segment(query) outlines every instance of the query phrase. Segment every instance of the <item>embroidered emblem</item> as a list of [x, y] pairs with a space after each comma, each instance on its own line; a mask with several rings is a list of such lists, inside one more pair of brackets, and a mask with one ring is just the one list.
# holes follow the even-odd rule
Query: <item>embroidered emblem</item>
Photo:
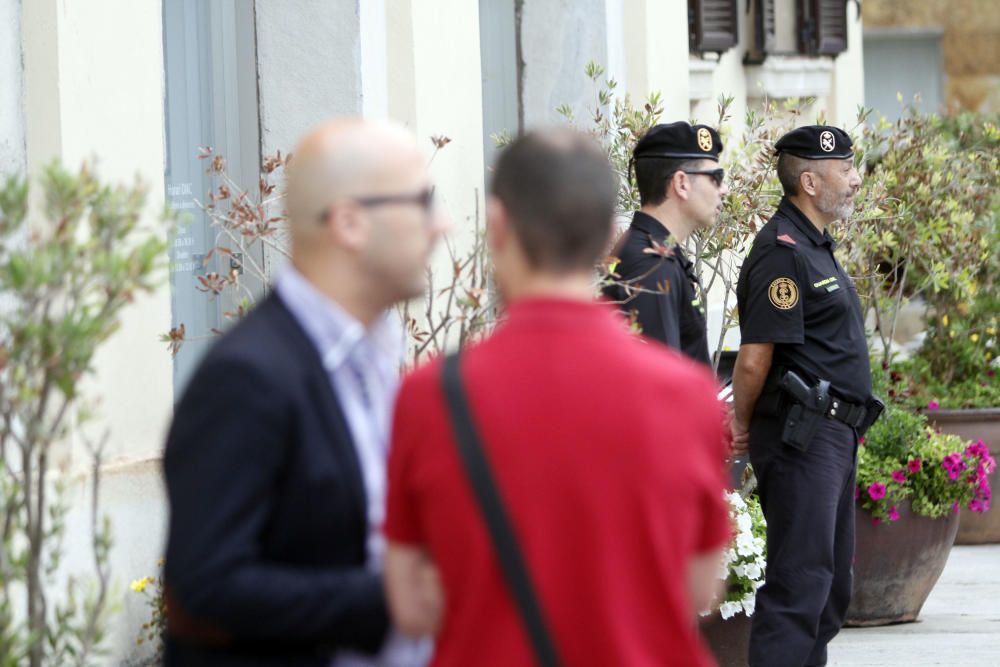
[[799, 299], [798, 288], [796, 284], [792, 279], [785, 277], [781, 277], [772, 281], [768, 289], [768, 297], [773, 306], [780, 310], [788, 310], [792, 308], [797, 304]]
[[777, 236], [777, 240], [783, 241], [794, 245], [798, 243], [789, 235], [787, 234], [784, 234]]
[[835, 138], [832, 132], [826, 130], [821, 133], [819, 140], [821, 149], [826, 152], [832, 152], [835, 147]]
[[700, 148], [704, 151], [708, 152], [712, 150], [713, 144], [712, 136], [707, 128], [702, 127], [698, 129], [697, 136], [697, 141]]

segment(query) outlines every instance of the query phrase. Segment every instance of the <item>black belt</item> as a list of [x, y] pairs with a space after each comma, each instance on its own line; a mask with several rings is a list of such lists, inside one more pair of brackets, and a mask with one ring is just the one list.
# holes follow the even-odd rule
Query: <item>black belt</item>
[[829, 418], [839, 421], [853, 428], [859, 428], [865, 421], [868, 410], [866, 406], [862, 404], [853, 404], [834, 396], [831, 400], [825, 415]]

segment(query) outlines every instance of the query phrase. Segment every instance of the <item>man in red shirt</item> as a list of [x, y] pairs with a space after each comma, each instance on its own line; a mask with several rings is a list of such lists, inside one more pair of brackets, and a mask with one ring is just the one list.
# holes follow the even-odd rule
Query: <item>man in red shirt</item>
[[[612, 305], [593, 301], [593, 268], [610, 238], [617, 183], [603, 152], [587, 137], [564, 130], [522, 136], [503, 152], [496, 167], [488, 207], [488, 231], [497, 286], [507, 306], [501, 323], [489, 339], [462, 352], [461, 375], [469, 407], [558, 653], [566, 665], [712, 665], [712, 661], [697, 632], [696, 613], [716, 593], [720, 552], [730, 535], [722, 493], [725, 486], [723, 426], [713, 377], [703, 368], [661, 345], [650, 345], [631, 335]], [[487, 529], [458, 454], [441, 384], [440, 359], [404, 379], [397, 404], [389, 466], [386, 579], [390, 608], [400, 630], [413, 634], [438, 634], [434, 665], [464, 667], [534, 665], [531, 644], [501, 572]], [[438, 567], [446, 609], [440, 623], [427, 584], [428, 560]]]

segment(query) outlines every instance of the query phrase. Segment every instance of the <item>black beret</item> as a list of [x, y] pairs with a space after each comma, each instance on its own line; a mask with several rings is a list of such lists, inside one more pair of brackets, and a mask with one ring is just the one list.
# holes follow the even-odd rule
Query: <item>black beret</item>
[[692, 126], [685, 121], [666, 124], [658, 124], [649, 129], [638, 142], [633, 152], [633, 159], [637, 160], [649, 157], [659, 157], [677, 159], [709, 159], [717, 161], [723, 147], [718, 131], [705, 125]]
[[775, 150], [778, 154], [785, 152], [800, 158], [812, 160], [829, 159], [847, 159], [853, 157], [852, 142], [848, 134], [839, 128], [830, 126], [818, 125], [800, 127], [789, 132], [782, 136], [775, 145]]

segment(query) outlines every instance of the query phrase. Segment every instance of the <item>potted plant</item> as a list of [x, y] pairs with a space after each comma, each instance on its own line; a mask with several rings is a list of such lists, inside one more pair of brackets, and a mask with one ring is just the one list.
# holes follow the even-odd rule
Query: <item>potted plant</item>
[[982, 443], [970, 443], [956, 435], [939, 433], [927, 425], [926, 417], [891, 403], [882, 418], [869, 431], [858, 450], [857, 501], [856, 518], [857, 522], [854, 593], [847, 617], [847, 625], [866, 626], [914, 621], [945, 566], [958, 526], [960, 506], [982, 513], [989, 507], [991, 493], [988, 478], [997, 465]]
[[[993, 289], [978, 294], [971, 302], [929, 318], [927, 336], [921, 348], [909, 359], [891, 365], [892, 391], [895, 398], [905, 405], [925, 413], [932, 424], [943, 431], [956, 434], [966, 439], [982, 442], [994, 458], [1000, 457], [1000, 364], [996, 355], [1000, 352], [997, 314], [1000, 310], [1000, 300]], [[1000, 510], [985, 513], [963, 510], [956, 544], [1000, 543]], [[995, 468], [989, 482], [994, 483], [998, 480]]]
[[[885, 395], [909, 409], [926, 413], [932, 425], [967, 439], [982, 440], [996, 458], [1000, 448], [1000, 380], [996, 377], [998, 286], [1000, 282], [1000, 257], [993, 251], [1000, 239], [996, 222], [1000, 204], [1000, 130], [995, 122], [971, 113], [949, 120], [910, 109], [894, 124], [884, 119], [866, 128], [857, 148], [868, 170], [862, 199], [874, 204], [872, 219], [853, 220], [842, 244], [844, 264], [857, 283], [859, 294], [873, 321], [880, 363], [893, 377]], [[910, 301], [927, 311], [927, 329], [922, 343], [906, 360], [898, 360], [900, 314]], [[965, 511], [957, 543], [1000, 542], [1000, 512], [974, 514]]]
[[749, 649], [750, 617], [754, 614], [756, 590], [763, 585], [766, 562], [766, 525], [757, 495], [742, 495], [749, 490], [744, 486], [744, 490], [725, 493], [733, 529], [733, 540], [724, 554], [719, 577], [726, 582], [725, 594], [712, 609], [703, 611], [700, 629], [705, 640], [710, 647], [720, 667], [735, 667], [745, 665]]

